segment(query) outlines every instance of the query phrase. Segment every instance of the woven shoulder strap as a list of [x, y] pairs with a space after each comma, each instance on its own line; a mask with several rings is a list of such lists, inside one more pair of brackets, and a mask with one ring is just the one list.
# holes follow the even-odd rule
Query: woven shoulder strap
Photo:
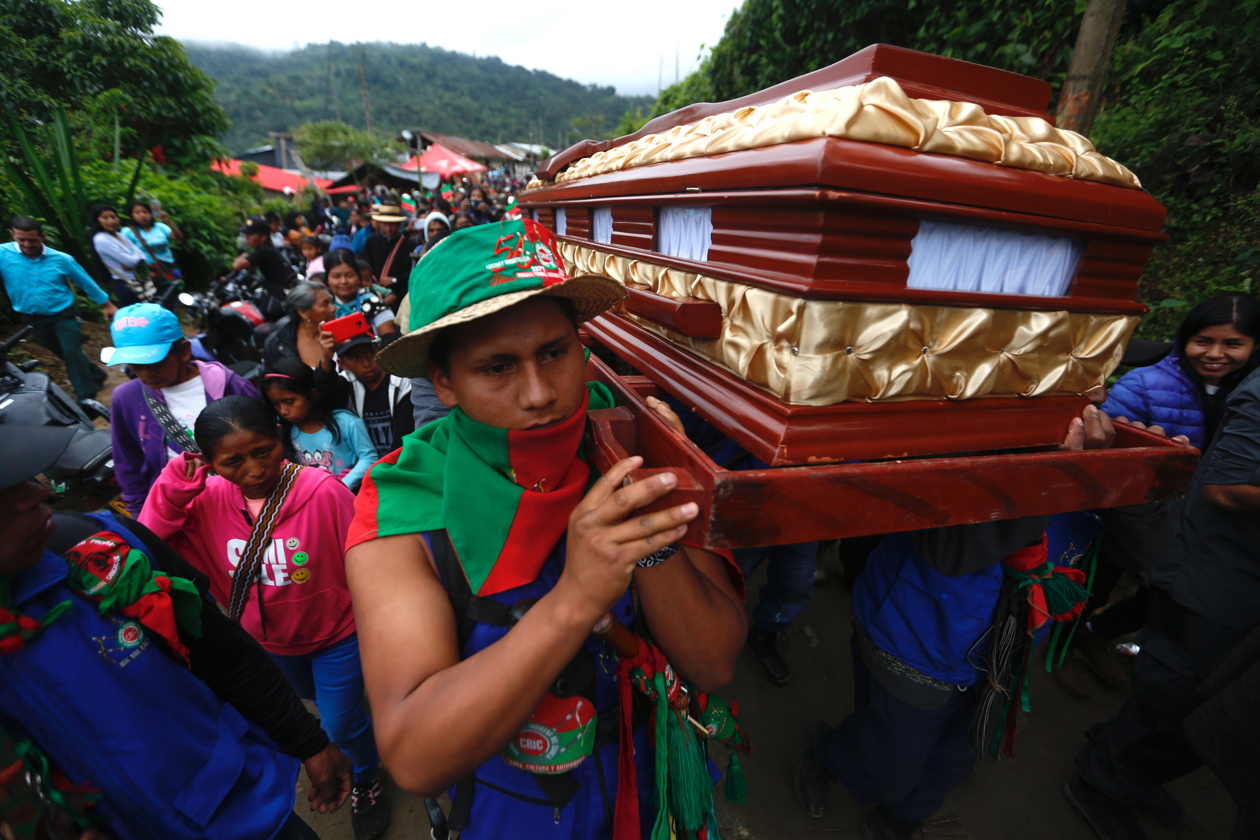
[[166, 433], [168, 439], [183, 451], [197, 455], [201, 454], [200, 448], [189, 430], [173, 416], [166, 405], [153, 397], [149, 390], [146, 386], [142, 391], [144, 398], [149, 409]]
[[291, 490], [302, 467], [291, 462], [283, 466], [279, 481], [267, 500], [254, 523], [233, 579], [228, 608], [229, 618], [240, 623], [252, 584], [257, 580], [260, 568], [287, 494]]

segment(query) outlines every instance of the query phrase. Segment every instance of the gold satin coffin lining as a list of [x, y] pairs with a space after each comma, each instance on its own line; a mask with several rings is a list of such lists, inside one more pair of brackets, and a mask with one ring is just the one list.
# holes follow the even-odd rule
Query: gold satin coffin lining
[[655, 294], [674, 299], [693, 297], [717, 302], [723, 310], [722, 336], [716, 339], [691, 338], [627, 311], [623, 302], [617, 311], [648, 330], [794, 405], [830, 405], [846, 401], [881, 401], [1082, 394], [1102, 385], [1119, 364], [1124, 348], [1137, 323], [1137, 316], [1007, 310], [970, 307], [803, 299], [560, 242], [560, 251], [571, 276], [598, 274], [620, 282], [645, 285]]
[[[559, 183], [656, 163], [713, 155], [823, 137], [833, 137], [907, 147], [917, 151], [970, 158], [1005, 166], [1140, 190], [1140, 180], [1124, 166], [1098, 153], [1090, 141], [1075, 131], [1056, 129], [1045, 118], [991, 116], [974, 103], [911, 99], [894, 79], [881, 77], [864, 84], [823, 91], [801, 91], [768, 106], [750, 106], [642, 138], [574, 162], [554, 179]], [[544, 185], [536, 178], [528, 185], [530, 189]]]

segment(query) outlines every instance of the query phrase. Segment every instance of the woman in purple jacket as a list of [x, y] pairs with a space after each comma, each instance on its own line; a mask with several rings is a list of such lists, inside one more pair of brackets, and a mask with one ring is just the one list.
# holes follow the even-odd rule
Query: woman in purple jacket
[[156, 304], [136, 304], [119, 310], [110, 326], [114, 349], [106, 364], [113, 366], [127, 363], [138, 378], [120, 385], [113, 393], [111, 409], [112, 442], [115, 472], [127, 510], [137, 517], [151, 487], [169, 460], [185, 452], [200, 453], [191, 431], [197, 417], [207, 404], [227, 395], [240, 394], [258, 398], [258, 392], [252, 384], [219, 363], [192, 360], [190, 345], [173, 313]]

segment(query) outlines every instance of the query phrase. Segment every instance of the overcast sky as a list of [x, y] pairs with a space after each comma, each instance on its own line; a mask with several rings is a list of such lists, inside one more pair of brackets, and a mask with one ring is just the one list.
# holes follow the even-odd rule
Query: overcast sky
[[296, 4], [253, 0], [155, 0], [165, 13], [159, 32], [187, 41], [240, 43], [271, 50], [285, 50], [310, 43], [387, 41], [428, 44], [459, 52], [499, 56], [507, 63], [545, 71], [586, 83], [615, 86], [621, 94], [655, 94], [662, 65], [665, 86], [674, 81], [676, 50], [681, 76], [695, 68], [702, 43], [711, 45], [720, 37], [730, 12], [740, 4], [737, 0], [612, 1], [599, 2], [508, 0], [339, 3]]

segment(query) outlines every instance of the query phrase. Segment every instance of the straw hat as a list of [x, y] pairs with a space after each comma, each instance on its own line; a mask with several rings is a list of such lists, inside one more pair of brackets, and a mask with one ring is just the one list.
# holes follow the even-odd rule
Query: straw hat
[[371, 217], [373, 221], [388, 223], [401, 223], [406, 221], [406, 217], [402, 215], [399, 207], [392, 205], [379, 205], [374, 210]]
[[409, 378], [428, 376], [427, 363], [432, 343], [442, 329], [470, 322], [539, 295], [567, 298], [573, 303], [579, 324], [600, 314], [628, 296], [622, 284], [597, 274], [570, 278], [560, 259], [556, 242], [551, 231], [527, 218], [469, 227], [452, 233], [436, 245], [415, 268], [409, 284], [409, 326], [420, 325], [383, 349], [378, 356], [378, 365], [388, 373]]

